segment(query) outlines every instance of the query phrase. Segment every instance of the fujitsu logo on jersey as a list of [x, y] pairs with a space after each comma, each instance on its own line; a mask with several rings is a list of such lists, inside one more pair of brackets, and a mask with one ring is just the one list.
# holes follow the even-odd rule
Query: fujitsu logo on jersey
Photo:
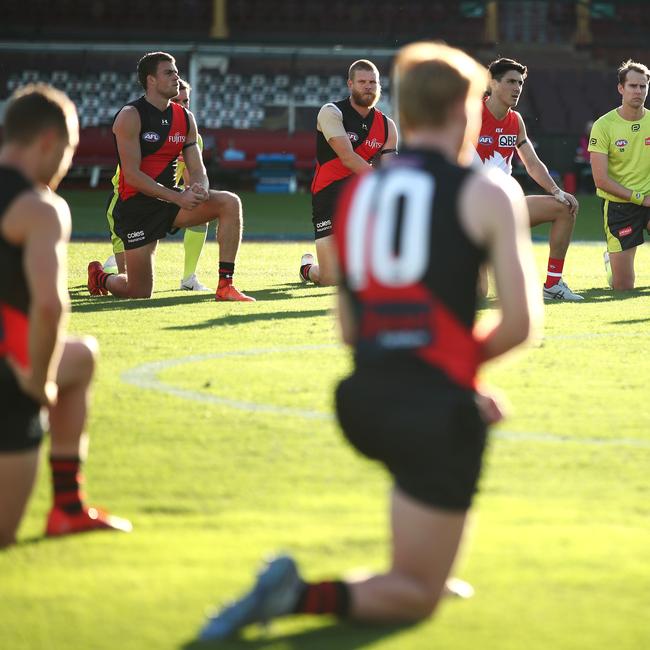
[[171, 143], [177, 144], [185, 142], [186, 136], [181, 134], [177, 132], [173, 135], [169, 135], [167, 140]]
[[371, 139], [373, 140], [369, 140], [367, 139], [364, 143], [365, 145], [372, 149], [378, 149], [382, 147], [384, 143], [382, 143], [375, 138]]

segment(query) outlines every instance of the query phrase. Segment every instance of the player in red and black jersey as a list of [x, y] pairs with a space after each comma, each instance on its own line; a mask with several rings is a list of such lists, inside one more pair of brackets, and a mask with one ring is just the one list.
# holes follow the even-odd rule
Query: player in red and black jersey
[[[163, 51], [145, 54], [138, 64], [138, 78], [146, 93], [143, 97], [125, 106], [116, 116], [113, 127], [120, 169], [119, 198], [113, 209], [115, 232], [125, 245], [126, 274], [106, 274], [98, 261], [90, 262], [88, 269], [88, 289], [92, 295], [111, 293], [117, 297], [146, 298], [151, 296], [154, 282], [153, 259], [158, 240], [180, 228], [186, 228], [218, 220], [217, 239], [219, 246], [219, 281], [216, 292], [216, 301], [254, 301], [234, 287], [232, 281], [243, 225], [240, 197], [228, 192], [211, 190], [197, 143], [197, 129], [193, 114], [179, 104], [169, 101], [179, 93], [179, 77], [174, 58]], [[182, 191], [175, 187], [176, 160], [182, 153], [191, 184]]]
[[314, 256], [308, 252], [302, 256], [299, 277], [304, 282], [311, 281], [319, 285], [333, 285], [336, 281], [332, 237], [332, 227], [335, 205], [344, 184], [351, 176], [368, 170], [373, 162], [386, 154], [396, 153], [398, 137], [394, 122], [374, 107], [380, 98], [381, 89], [378, 70], [371, 61], [359, 60], [350, 65], [347, 84], [350, 91], [350, 97], [340, 101], [326, 104], [320, 109], [317, 120], [317, 164], [311, 187], [312, 199], [312, 214], [318, 263], [314, 265]]
[[[489, 64], [489, 96], [484, 100], [481, 129], [476, 148], [478, 158], [486, 168], [495, 167], [508, 174], [512, 173], [512, 160], [516, 149], [530, 177], [550, 194], [526, 196], [531, 227], [550, 222], [549, 246], [550, 250], [546, 279], [543, 289], [543, 294], [546, 300], [581, 301], [583, 297], [573, 292], [562, 279], [565, 258], [571, 239], [579, 206], [575, 197], [559, 188], [527, 138], [526, 129], [523, 119], [514, 109], [519, 100], [527, 73], [527, 67], [513, 59], [501, 58]], [[487, 292], [487, 278], [485, 274], [482, 280], [483, 291]]]
[[[420, 43], [406, 47], [397, 55], [395, 72], [400, 122], [406, 147], [385, 169], [362, 175], [344, 191], [333, 232], [341, 268], [340, 319], [343, 338], [355, 351], [355, 370], [337, 388], [336, 403], [339, 420], [348, 441], [363, 454], [383, 463], [394, 479], [391, 507], [392, 561], [388, 572], [355, 581], [305, 582], [290, 556], [274, 558], [260, 574], [253, 590], [210, 620], [201, 633], [203, 639], [224, 638], [249, 623], [292, 613], [332, 614], [373, 623], [415, 622], [432, 614], [444, 592], [454, 562], [481, 467], [487, 424], [501, 417], [496, 401], [475, 389], [478, 365], [501, 355], [528, 339], [535, 314], [541, 313], [523, 193], [512, 180], [468, 170], [472, 145], [478, 133], [486, 70], [461, 51], [440, 44]], [[500, 317], [496, 324], [478, 329], [475, 323], [477, 269], [488, 258], [495, 269]]]
[[64, 335], [68, 302], [66, 269], [66, 244], [70, 234], [71, 220], [67, 203], [53, 192], [67, 171], [78, 142], [78, 122], [74, 105], [64, 94], [48, 86], [36, 85], [20, 89], [10, 100], [5, 113], [4, 142], [0, 151], [0, 547], [12, 544], [34, 484], [44, 424], [42, 416], [48, 415], [51, 438], [50, 461], [53, 480], [54, 504], [48, 515], [46, 535], [59, 535], [103, 528], [130, 531], [129, 522], [85, 505], [81, 491], [80, 465], [87, 446], [87, 437], [84, 432], [89, 392], [97, 351], [97, 342], [90, 337], [72, 338]]

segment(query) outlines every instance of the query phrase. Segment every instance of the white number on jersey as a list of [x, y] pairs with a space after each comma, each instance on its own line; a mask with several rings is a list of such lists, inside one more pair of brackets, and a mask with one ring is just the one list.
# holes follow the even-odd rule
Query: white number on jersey
[[[354, 290], [361, 290], [367, 286], [369, 273], [381, 284], [390, 287], [400, 287], [415, 283], [423, 277], [429, 263], [431, 213], [435, 190], [435, 180], [430, 174], [414, 169], [391, 170], [387, 175], [370, 174], [360, 182], [350, 206], [346, 234], [349, 287]], [[395, 251], [395, 242], [400, 243]]]

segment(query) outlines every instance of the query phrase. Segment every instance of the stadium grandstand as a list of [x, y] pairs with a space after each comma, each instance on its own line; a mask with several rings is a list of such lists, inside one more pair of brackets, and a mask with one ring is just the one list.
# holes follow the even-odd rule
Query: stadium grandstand
[[[119, 108], [141, 94], [134, 65], [143, 52], [161, 48], [174, 54], [181, 72], [193, 86], [193, 108], [206, 143], [205, 155], [211, 174], [223, 173], [225, 180], [252, 174], [258, 154], [277, 153], [293, 154], [300, 181], [307, 182], [313, 166], [315, 143], [313, 132], [316, 114], [322, 103], [345, 96], [345, 70], [352, 59], [366, 57], [376, 62], [382, 74], [383, 109], [390, 104], [390, 81], [387, 75], [395, 48], [407, 41], [421, 38], [440, 39], [464, 48], [485, 63], [498, 56], [513, 56], [529, 67], [529, 78], [519, 108], [542, 155], [560, 174], [571, 170], [577, 141], [586, 124], [618, 101], [611, 79], [618, 62], [629, 57], [648, 62], [647, 30], [649, 21], [646, 2], [532, 1], [475, 1], [461, 2], [360, 0], [352, 3], [341, 0], [325, 4], [292, 0], [192, 0], [184, 2], [89, 2], [28, 0], [6, 7], [0, 30], [0, 104], [19, 86], [30, 81], [46, 81], [66, 91], [78, 106], [83, 132], [73, 174], [91, 177], [93, 186], [114, 167], [115, 155], [110, 125]], [[237, 159], [223, 160], [226, 148], [243, 153]]]

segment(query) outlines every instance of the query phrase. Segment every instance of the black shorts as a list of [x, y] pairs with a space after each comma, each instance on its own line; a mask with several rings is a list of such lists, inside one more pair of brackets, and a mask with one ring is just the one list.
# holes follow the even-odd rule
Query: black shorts
[[339, 384], [336, 393], [336, 405], [339, 422], [349, 442], [366, 457], [382, 462], [393, 476], [396, 484], [407, 495], [429, 506], [452, 511], [464, 511], [469, 508], [477, 486], [486, 440], [486, 426], [477, 409], [473, 391], [463, 389], [436, 377], [431, 381], [420, 376], [358, 371]]
[[650, 208], [630, 203], [620, 203], [604, 199], [602, 203], [604, 220], [604, 226], [607, 242], [607, 252], [619, 252], [631, 249], [644, 243], [644, 232], [650, 221]]
[[335, 211], [338, 199], [342, 189], [348, 178], [333, 182], [315, 194], [312, 194], [312, 220], [315, 239], [319, 239], [328, 236], [332, 235], [332, 228]]
[[114, 232], [122, 241], [126, 250], [135, 249], [164, 238], [169, 234], [173, 234], [179, 230], [173, 227], [173, 223], [180, 209], [178, 205], [141, 194], [138, 194], [124, 201], [118, 198], [113, 208]]
[[4, 360], [0, 359], [0, 453], [26, 451], [37, 448], [40, 444], [44, 434], [40, 405], [21, 391], [13, 373]]

